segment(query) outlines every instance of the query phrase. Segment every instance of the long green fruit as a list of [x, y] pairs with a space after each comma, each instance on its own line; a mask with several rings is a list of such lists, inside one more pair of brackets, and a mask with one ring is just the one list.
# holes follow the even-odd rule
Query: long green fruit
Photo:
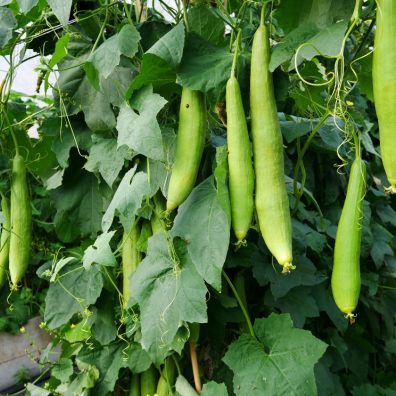
[[172, 388], [174, 384], [176, 375], [176, 369], [175, 364], [171, 356], [166, 360], [160, 377], [157, 384], [156, 396], [172, 396]]
[[129, 300], [131, 295], [130, 290], [130, 278], [132, 274], [137, 268], [141, 260], [141, 254], [137, 248], [137, 244], [139, 239], [140, 232], [138, 224], [135, 223], [129, 233], [124, 230], [122, 244], [122, 260], [123, 282], [123, 298], [124, 308], [128, 307]]
[[11, 209], [10, 213], [11, 225], [9, 260], [9, 266], [11, 281], [15, 287], [21, 281], [27, 269], [29, 261], [32, 232], [31, 227], [32, 226], [30, 201], [26, 173], [25, 163], [23, 157], [18, 154], [13, 159], [11, 186]]
[[4, 217], [4, 221], [2, 225], [2, 229], [0, 241], [0, 288], [3, 286], [7, 278], [7, 273], [9, 257], [10, 228], [10, 213], [8, 201], [6, 197], [1, 193], [1, 204], [2, 212]]
[[288, 272], [294, 268], [292, 261], [292, 234], [291, 219], [285, 183], [282, 139], [273, 90], [272, 76], [269, 70], [270, 50], [268, 32], [265, 24], [261, 23], [254, 35], [253, 41], [251, 63], [250, 97], [254, 166], [256, 181], [256, 189], [255, 202], [260, 229], [265, 242], [269, 250], [283, 268], [283, 272]]
[[362, 160], [359, 158], [354, 160], [352, 165], [348, 184], [346, 197], [337, 229], [334, 253], [334, 262], [331, 282], [334, 300], [341, 311], [345, 313], [351, 321], [353, 318], [353, 312], [357, 306], [360, 290], [360, 252], [362, 228], [361, 222], [363, 215], [363, 202], [365, 191], [365, 183], [366, 167]]
[[204, 147], [206, 134], [206, 110], [205, 97], [203, 93], [183, 87], [180, 107], [179, 120], [179, 125], [177, 137], [175, 161], [172, 168], [168, 191], [167, 204], [166, 208], [169, 213], [183, 203], [192, 190], [196, 180]]
[[381, 154], [383, 164], [387, 177], [391, 185], [387, 190], [392, 193], [396, 193], [396, 157], [395, 153], [396, 145], [396, 45], [396, 2], [393, 0], [377, 0], [377, 14], [372, 72], [374, 100], [379, 126]]
[[228, 81], [226, 87], [227, 132], [228, 157], [229, 175], [229, 183], [231, 203], [232, 226], [239, 245], [244, 240], [250, 227], [251, 221], [253, 216], [254, 202], [253, 198], [254, 182], [254, 178], [249, 137], [239, 84], [235, 76], [231, 76]]
[[129, 396], [141, 396], [140, 389], [140, 378], [139, 374], [132, 374], [131, 379], [130, 387]]
[[141, 373], [140, 378], [141, 392], [141, 396], [154, 396], [156, 392], [156, 371], [155, 367], [151, 364], [150, 368], [145, 371]]

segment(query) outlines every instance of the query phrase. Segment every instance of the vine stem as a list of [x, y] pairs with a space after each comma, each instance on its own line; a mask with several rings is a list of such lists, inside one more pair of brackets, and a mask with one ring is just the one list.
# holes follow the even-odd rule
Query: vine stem
[[195, 388], [198, 393], [201, 393], [202, 389], [199, 370], [199, 365], [197, 357], [196, 349], [196, 345], [194, 341], [190, 339], [189, 342], [189, 346], [191, 361]]
[[108, 10], [107, 3], [106, 1], [106, 6], [105, 17], [104, 21], [100, 29], [99, 33], [91, 50], [90, 54], [93, 54], [96, 49], [103, 34], [108, 20]]
[[190, 30], [189, 24], [187, 16], [187, 0], [182, 0], [183, 8], [183, 18], [186, 31], [189, 32]]
[[265, 14], [266, 8], [266, 4], [263, 4], [262, 7], [260, 17], [260, 26], [264, 26], [265, 20]]
[[236, 289], [230, 279], [227, 275], [223, 269], [222, 274], [225, 279], [230, 287], [233, 293], [236, 298], [239, 305], [244, 316], [249, 329], [249, 331], [252, 337], [255, 337], [254, 329], [252, 324], [248, 313]]
[[233, 60], [231, 70], [231, 77], [234, 76], [235, 76], [236, 65], [237, 63], [239, 46], [241, 35], [241, 31], [239, 28], [235, 42], [235, 48]]

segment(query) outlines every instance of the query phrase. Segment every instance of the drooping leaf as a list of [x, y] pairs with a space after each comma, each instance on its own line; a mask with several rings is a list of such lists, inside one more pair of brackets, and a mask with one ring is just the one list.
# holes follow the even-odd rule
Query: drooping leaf
[[118, 146], [126, 145], [137, 153], [142, 154], [154, 160], [160, 160], [164, 158], [164, 152], [160, 127], [156, 118], [158, 113], [166, 103], [166, 100], [159, 95], [154, 93], [152, 86], [145, 86], [133, 96], [132, 106], [138, 111], [136, 112], [126, 104], [122, 106], [117, 119], [118, 141]]
[[112, 130], [116, 125], [116, 120], [108, 98], [94, 87], [91, 83], [81, 65], [86, 61], [86, 55], [79, 58], [71, 60], [66, 58], [60, 62], [61, 70], [54, 95], [60, 112], [64, 113], [66, 111], [68, 115], [73, 115], [83, 111], [86, 123], [92, 131], [101, 131]]
[[5, 7], [0, 7], [0, 48], [3, 48], [8, 42], [12, 37], [13, 31], [16, 27], [17, 26], [17, 22], [11, 10]]
[[177, 73], [178, 79], [182, 86], [186, 86], [192, 89], [199, 90], [205, 92], [212, 91], [218, 93], [222, 91], [225, 87], [225, 83], [229, 76], [232, 62], [232, 55], [227, 48], [215, 46], [193, 33], [188, 38], [181, 63]]
[[125, 230], [130, 230], [134, 222], [134, 218], [137, 212], [140, 208], [144, 197], [149, 195], [150, 191], [150, 187], [147, 174], [143, 172], [139, 172], [135, 174], [136, 170], [136, 166], [125, 174], [114, 195], [112, 200], [105, 213], [102, 219], [102, 228], [105, 233], [110, 229], [114, 216], [118, 216]]
[[188, 254], [196, 269], [203, 279], [218, 290], [221, 290], [221, 271], [225, 261], [229, 244], [230, 226], [229, 219], [218, 197], [218, 192], [214, 184], [213, 177], [210, 177], [195, 188], [184, 203], [180, 206], [171, 232], [174, 237], [178, 236], [186, 241]]
[[85, 169], [91, 172], [99, 171], [102, 176], [110, 188], [116, 179], [124, 164], [125, 159], [128, 155], [128, 150], [126, 146], [118, 147], [116, 139], [104, 139], [95, 135], [93, 138], [94, 143], [91, 148], [89, 157], [87, 162], [84, 166]]
[[102, 345], [107, 345], [116, 339], [117, 335], [117, 329], [115, 324], [114, 311], [114, 307], [116, 303], [113, 295], [107, 291], [103, 291], [102, 295], [100, 297], [97, 302], [96, 307], [95, 318], [91, 326], [92, 334], [98, 342]]
[[116, 342], [109, 345], [99, 348], [92, 349], [88, 348], [83, 349], [78, 355], [78, 359], [85, 363], [96, 367], [100, 373], [99, 381], [96, 382], [93, 391], [95, 395], [101, 396], [105, 396], [113, 391], [118, 375], [119, 370], [124, 366], [123, 357], [123, 350], [126, 346], [119, 342]]
[[97, 233], [101, 228], [102, 213], [108, 202], [107, 198], [108, 192], [106, 184], [99, 185], [95, 176], [85, 171], [77, 170], [74, 167], [73, 171], [67, 173], [67, 177], [64, 177], [62, 186], [52, 191], [51, 196], [56, 207], [57, 211], [54, 221], [57, 234], [62, 241], [68, 242], [74, 240], [78, 235], [95, 237]]
[[118, 64], [119, 64], [121, 55], [123, 55], [132, 58], [136, 53], [138, 49], [138, 44], [140, 40], [140, 35], [133, 25], [125, 25], [118, 33], [112, 36], [99, 46], [90, 59], [93, 63], [101, 75], [106, 79], [110, 75]]
[[164, 233], [158, 233], [149, 239], [147, 255], [131, 278], [131, 288], [134, 292], [134, 297], [140, 306], [142, 335], [141, 343], [143, 347], [149, 354], [154, 363], [159, 364], [170, 351], [170, 347], [177, 332], [184, 322], [203, 323], [207, 321], [205, 297], [207, 290], [204, 282], [195, 269], [182, 243], [177, 244], [179, 248], [172, 253], [172, 242], [168, 240], [169, 236]]
[[53, 68], [59, 62], [65, 57], [66, 57], [68, 53], [67, 48], [70, 40], [70, 36], [71, 35], [67, 34], [58, 39], [55, 46], [55, 50], [49, 63], [49, 67]]
[[105, 266], [116, 266], [117, 262], [109, 244], [111, 240], [115, 233], [115, 230], [110, 232], [106, 232], [98, 236], [94, 244], [90, 246], [85, 250], [83, 258], [83, 264], [85, 269], [88, 271], [93, 264], [97, 264]]
[[[169, 64], [172, 68], [176, 68], [179, 64], [182, 58], [183, 50], [184, 48], [185, 32], [183, 23], [179, 23], [171, 30], [155, 43], [146, 53], [155, 55], [163, 60]], [[143, 65], [142, 68], [143, 71]]]
[[202, 5], [195, 7], [190, 8], [188, 12], [188, 19], [191, 31], [197, 34], [211, 43], [217, 46], [223, 46], [225, 42], [224, 38], [224, 34], [225, 30], [224, 21], [217, 16], [212, 10], [212, 8], [206, 6], [202, 4]]
[[61, 24], [65, 26], [68, 24], [69, 18], [70, 13], [72, 5], [72, 0], [47, 0], [47, 1], [53, 12], [58, 19], [61, 23]]
[[176, 74], [172, 67], [164, 60], [158, 56], [150, 53], [145, 53], [142, 60], [140, 73], [137, 76], [132, 82], [129, 88], [128, 87], [127, 97], [130, 97], [134, 91], [139, 89], [144, 86], [151, 85], [156, 88], [175, 82], [176, 78]]
[[50, 329], [54, 329], [64, 324], [77, 312], [82, 312], [85, 308], [94, 303], [99, 296], [103, 286], [103, 278], [98, 268], [94, 266], [89, 270], [85, 270], [83, 266], [74, 261], [63, 267], [59, 275], [55, 281], [51, 283], [45, 301], [45, 306], [44, 319]]
[[22, 13], [26, 13], [30, 11], [38, 2], [40, 0], [17, 0], [17, 2], [19, 6]]

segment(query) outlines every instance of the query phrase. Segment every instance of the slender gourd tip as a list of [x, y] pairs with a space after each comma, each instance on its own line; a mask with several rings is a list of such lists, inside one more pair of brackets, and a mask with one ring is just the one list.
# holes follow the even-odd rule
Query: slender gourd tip
[[385, 193], [390, 195], [391, 194], [396, 194], [396, 185], [392, 183], [389, 187], [385, 187]]
[[235, 251], [236, 251], [241, 247], [245, 247], [247, 246], [247, 242], [246, 239], [242, 238], [239, 238], [239, 236], [237, 236], [238, 239], [236, 243], [235, 244]]
[[347, 312], [349, 313], [346, 313], [345, 318], [349, 320], [350, 325], [354, 324], [356, 320], [356, 317], [357, 315], [351, 312]]
[[283, 268], [282, 272], [283, 274], [287, 274], [289, 273], [297, 267], [291, 263], [293, 262], [288, 262], [283, 264], [282, 263]]

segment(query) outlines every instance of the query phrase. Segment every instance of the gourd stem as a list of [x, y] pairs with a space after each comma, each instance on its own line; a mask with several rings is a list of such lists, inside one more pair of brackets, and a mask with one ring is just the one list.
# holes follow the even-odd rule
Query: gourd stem
[[241, 31], [239, 28], [235, 42], [235, 47], [234, 54], [231, 71], [231, 77], [234, 76], [235, 76], [235, 71], [238, 57], [238, 53], [240, 40], [241, 35]]
[[222, 272], [223, 276], [227, 282], [231, 289], [239, 305], [244, 316], [249, 329], [249, 331], [252, 337], [255, 337], [255, 335], [253, 327], [248, 313], [237, 291], [231, 281], [227, 275], [224, 270]]
[[260, 26], [264, 26], [265, 20], [265, 14], [266, 8], [266, 4], [263, 4], [261, 11], [260, 20]]

